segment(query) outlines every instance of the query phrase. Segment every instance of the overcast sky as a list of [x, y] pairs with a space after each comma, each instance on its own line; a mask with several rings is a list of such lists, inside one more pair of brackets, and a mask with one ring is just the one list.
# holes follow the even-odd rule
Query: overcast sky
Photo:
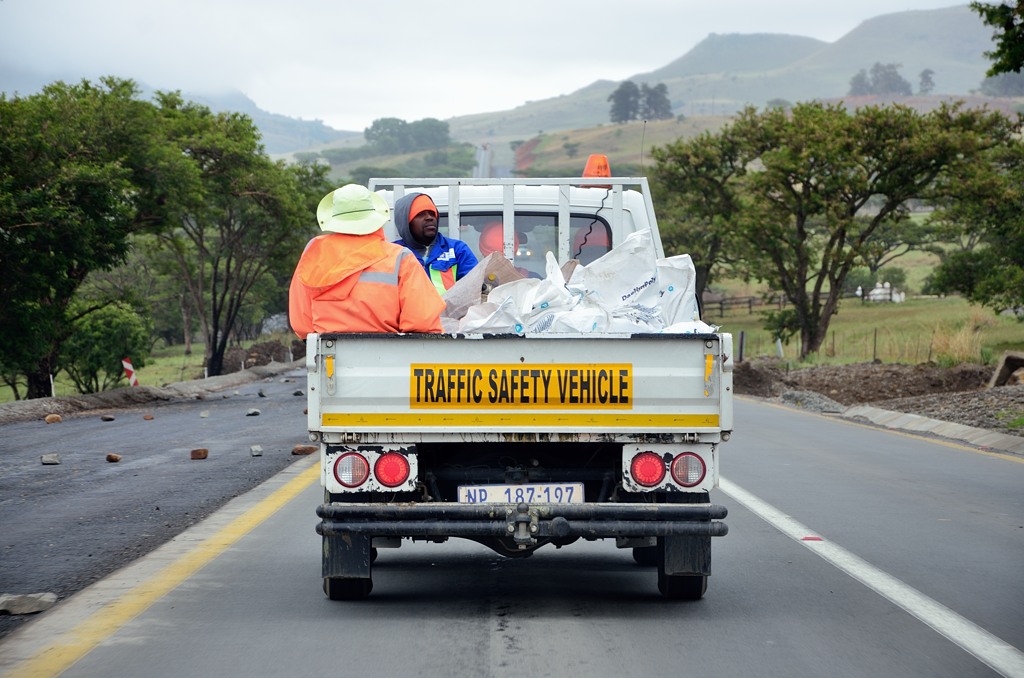
[[948, 0], [489, 0], [281, 0], [0, 0], [0, 64], [44, 77], [74, 80], [110, 75], [134, 79], [158, 89], [202, 93], [234, 88], [246, 93], [263, 110], [309, 120], [318, 119], [337, 129], [361, 131], [379, 117], [396, 117], [411, 121], [511, 109], [528, 101], [568, 94], [599, 79], [618, 81], [665, 66], [712, 33], [788, 33], [833, 42], [867, 19], [892, 12], [966, 5]]

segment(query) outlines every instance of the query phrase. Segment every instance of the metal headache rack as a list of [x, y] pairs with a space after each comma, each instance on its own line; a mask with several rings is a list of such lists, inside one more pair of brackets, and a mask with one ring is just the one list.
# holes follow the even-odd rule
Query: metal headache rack
[[[480, 201], [486, 199], [488, 204], [501, 205], [505, 242], [513, 242], [515, 227], [516, 205], [523, 211], [523, 205], [533, 202], [538, 206], [558, 207], [558, 261], [563, 262], [570, 258], [570, 205], [579, 203], [579, 194], [573, 200], [572, 191], [599, 191], [601, 195], [595, 198], [595, 214], [600, 214], [613, 224], [622, 223], [625, 191], [636, 190], [643, 196], [642, 201], [648, 222], [660, 245], [660, 237], [647, 177], [572, 177], [548, 178], [371, 178], [368, 187], [372, 191], [386, 190], [392, 193], [392, 204], [410, 190], [431, 194], [439, 208], [446, 208], [450, 236], [455, 237], [465, 203], [483, 205]], [[497, 194], [476, 187], [501, 190], [501, 200], [497, 201]]]

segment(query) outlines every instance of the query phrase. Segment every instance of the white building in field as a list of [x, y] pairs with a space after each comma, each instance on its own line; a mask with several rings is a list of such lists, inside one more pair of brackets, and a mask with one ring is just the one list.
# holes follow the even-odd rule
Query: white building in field
[[874, 302], [884, 302], [901, 303], [905, 301], [905, 293], [894, 288], [887, 282], [877, 282], [874, 288], [867, 293], [866, 300]]

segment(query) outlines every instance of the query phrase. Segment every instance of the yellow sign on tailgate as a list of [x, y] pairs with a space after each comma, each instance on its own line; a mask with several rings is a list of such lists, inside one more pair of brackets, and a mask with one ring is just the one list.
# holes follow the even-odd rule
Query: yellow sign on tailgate
[[513, 364], [459, 364], [455, 365], [411, 364], [410, 369], [410, 408], [447, 409], [472, 409], [512, 408], [537, 409], [633, 409], [633, 377], [631, 364], [553, 364], [535, 365]]

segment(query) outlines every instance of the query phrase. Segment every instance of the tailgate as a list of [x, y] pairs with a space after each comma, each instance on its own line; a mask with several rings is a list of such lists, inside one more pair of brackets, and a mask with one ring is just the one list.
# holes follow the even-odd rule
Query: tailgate
[[[703, 334], [581, 335], [368, 335], [338, 334], [309, 337], [310, 405], [309, 430], [356, 432], [513, 432], [696, 432], [721, 430], [731, 418], [731, 407], [723, 414], [723, 399], [731, 404], [731, 370], [723, 367], [731, 357], [730, 335]], [[314, 357], [312, 342], [319, 344]]]

